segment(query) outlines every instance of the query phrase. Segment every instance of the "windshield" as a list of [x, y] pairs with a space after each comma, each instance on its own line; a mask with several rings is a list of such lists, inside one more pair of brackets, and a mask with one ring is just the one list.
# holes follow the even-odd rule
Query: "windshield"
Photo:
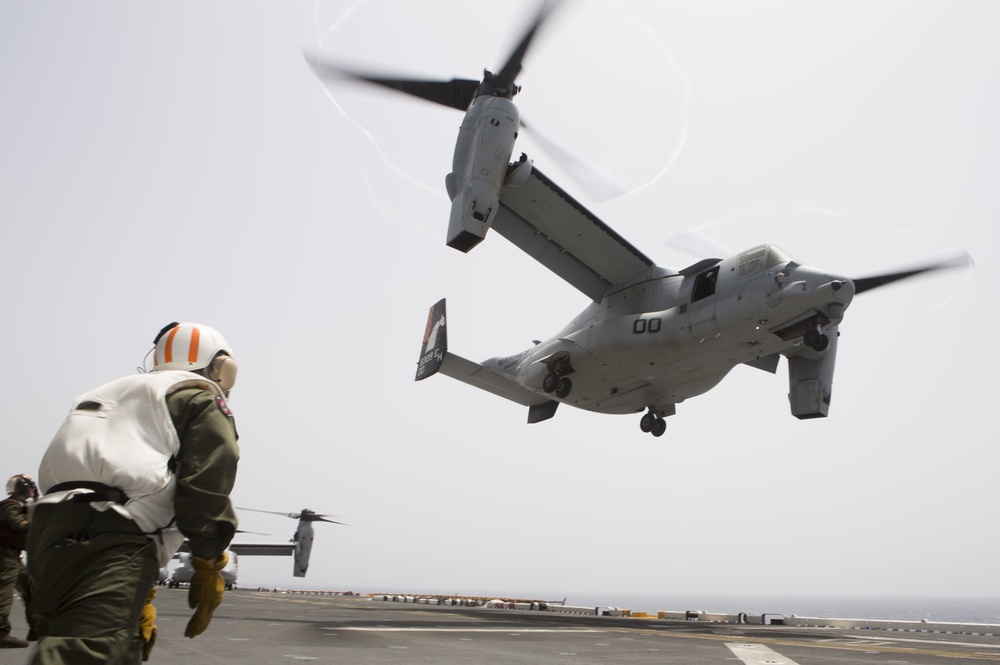
[[739, 254], [738, 271], [739, 278], [743, 278], [769, 268], [788, 263], [792, 259], [785, 251], [774, 245], [761, 245]]

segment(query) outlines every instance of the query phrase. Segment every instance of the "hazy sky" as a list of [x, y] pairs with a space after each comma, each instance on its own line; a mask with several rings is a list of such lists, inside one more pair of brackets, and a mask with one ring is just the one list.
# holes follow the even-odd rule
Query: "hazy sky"
[[[468, 256], [443, 245], [449, 207], [444, 187], [461, 113], [384, 91], [317, 82], [300, 49], [320, 47], [345, 60], [419, 76], [478, 78], [484, 67], [499, 68], [537, 4], [518, 0], [481, 9], [467, 2], [65, 2], [0, 0], [0, 273], [4, 474], [32, 473], [76, 394], [141, 366], [156, 331], [173, 319], [218, 327], [235, 348], [241, 371], [231, 402], [242, 438], [236, 505], [289, 512], [307, 508], [338, 515], [351, 526], [319, 525], [308, 579], [296, 580], [289, 561], [241, 558], [241, 583], [338, 589], [580, 597], [584, 592], [1000, 595], [996, 425], [998, 358], [996, 350], [1000, 199], [1000, 5], [993, 2], [661, 2], [580, 0], [559, 8], [528, 58], [517, 100], [525, 120], [638, 191], [610, 202], [593, 201], [525, 132], [517, 146], [608, 224], [662, 265], [681, 267], [700, 259], [667, 240], [698, 227], [700, 243], [734, 253], [764, 241], [779, 244], [801, 262], [861, 277], [967, 249], [978, 268], [894, 285], [856, 298], [842, 326], [830, 418], [799, 422], [789, 414], [784, 363], [776, 376], [740, 366], [714, 391], [679, 405], [664, 438], [643, 435], [636, 416], [601, 416], [563, 406], [551, 421], [528, 426], [526, 409], [444, 377], [412, 381], [428, 307], [447, 296], [451, 350], [474, 360], [517, 352], [558, 331], [588, 300], [494, 233]], [[285, 541], [295, 526], [291, 520], [246, 512], [241, 527]]]

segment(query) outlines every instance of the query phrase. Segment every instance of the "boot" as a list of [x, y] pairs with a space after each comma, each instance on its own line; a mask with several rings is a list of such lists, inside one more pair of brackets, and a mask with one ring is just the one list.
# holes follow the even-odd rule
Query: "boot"
[[0, 648], [25, 648], [29, 646], [28, 642], [17, 638], [11, 635], [8, 635], [0, 639]]

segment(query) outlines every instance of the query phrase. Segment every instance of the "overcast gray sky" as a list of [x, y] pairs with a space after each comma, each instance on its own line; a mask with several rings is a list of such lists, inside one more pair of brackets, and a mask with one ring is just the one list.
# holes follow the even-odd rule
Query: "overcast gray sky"
[[[289, 562], [241, 559], [241, 583], [342, 589], [576, 596], [586, 592], [1000, 595], [996, 410], [1000, 187], [1000, 6], [992, 2], [702, 2], [578, 1], [559, 8], [528, 58], [517, 100], [527, 122], [623, 180], [635, 193], [609, 202], [592, 201], [525, 132], [518, 147], [606, 222], [660, 264], [681, 267], [699, 259], [667, 240], [698, 227], [700, 242], [734, 252], [765, 241], [780, 245], [801, 262], [861, 277], [967, 248], [978, 268], [890, 286], [855, 299], [843, 324], [830, 418], [799, 422], [788, 413], [787, 378], [740, 366], [716, 390], [678, 406], [663, 439], [641, 434], [637, 417], [603, 416], [562, 407], [554, 419], [529, 427], [524, 408], [443, 377], [412, 381], [428, 307], [447, 296], [451, 350], [475, 360], [510, 354], [552, 334], [587, 305], [586, 298], [494, 234], [467, 256], [443, 245], [449, 205], [443, 188], [461, 113], [384, 91], [320, 84], [302, 58], [302, 47], [322, 47], [340, 58], [419, 76], [472, 77], [501, 64], [537, 5], [518, 0], [481, 10], [469, 2], [65, 2], [0, 0], [0, 273], [4, 474], [32, 472], [75, 395], [140, 366], [156, 332], [170, 320], [196, 320], [217, 327], [235, 347], [241, 371], [232, 402], [242, 439], [236, 505], [277, 511], [315, 510], [339, 515], [350, 527], [320, 524], [308, 579], [295, 580]], [[241, 526], [285, 541], [295, 526], [291, 520], [246, 512]]]

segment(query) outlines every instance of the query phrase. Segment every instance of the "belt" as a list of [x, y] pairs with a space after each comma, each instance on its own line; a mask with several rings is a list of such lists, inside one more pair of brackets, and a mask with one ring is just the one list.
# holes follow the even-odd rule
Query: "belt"
[[90, 481], [70, 481], [61, 483], [49, 488], [47, 493], [78, 489], [93, 490], [89, 493], [78, 494], [72, 497], [71, 503], [90, 503], [102, 501], [109, 501], [124, 505], [129, 501], [128, 496], [120, 489], [96, 482]]

